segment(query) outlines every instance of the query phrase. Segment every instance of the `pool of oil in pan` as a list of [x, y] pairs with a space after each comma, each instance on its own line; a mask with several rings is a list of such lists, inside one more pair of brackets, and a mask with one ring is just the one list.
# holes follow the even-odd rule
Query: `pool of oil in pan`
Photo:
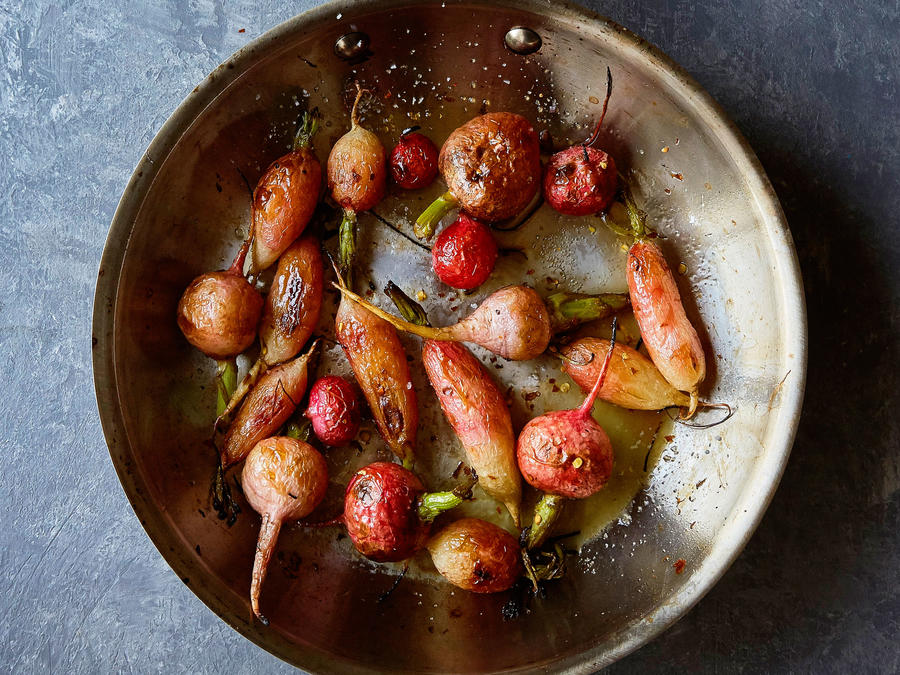
[[[412, 224], [419, 213], [445, 189], [439, 180], [429, 188], [413, 192], [391, 191], [373, 213], [361, 214], [357, 289], [372, 302], [393, 311], [393, 306], [381, 291], [389, 279], [420, 300], [434, 325], [450, 324], [469, 314], [489, 293], [507, 284], [526, 283], [545, 295], [558, 289], [589, 293], [625, 291], [624, 244], [595, 217], [577, 218], [561, 216], [544, 204], [516, 231], [495, 233], [502, 253], [491, 279], [470, 295], [443, 286], [432, 273], [430, 252], [397, 232], [412, 236]], [[626, 410], [598, 401], [593, 414], [610, 436], [615, 454], [612, 477], [604, 489], [589, 499], [568, 502], [556, 532], [578, 532], [566, 542], [575, 549], [600, 535], [612, 522], [628, 522], [631, 502], [650, 475], [671, 423], [663, 413]], [[546, 411], [576, 407], [584, 399], [578, 387], [560, 370], [561, 360], [549, 355], [527, 362], [507, 362], [476, 346], [468, 346], [487, 367], [506, 394], [516, 431], [531, 418]], [[429, 490], [449, 489], [457, 482], [451, 477], [466, 455], [448, 424], [421, 367], [421, 339], [402, 335], [417, 392], [420, 412], [416, 468]], [[328, 501], [318, 510], [323, 518], [339, 512], [343, 488], [356, 470], [375, 460], [391, 460], [391, 456], [371, 423], [364, 423], [359, 444], [328, 451], [331, 485]], [[381, 105], [376, 101], [365, 109], [363, 123], [378, 132], [388, 151], [401, 131], [411, 124], [409, 115]], [[514, 526], [505, 509], [476, 486], [475, 499], [442, 518], [450, 519], [464, 515], [481, 517], [515, 532]], [[438, 147], [455, 127], [479, 113], [475, 110], [461, 110], [459, 115], [441, 114], [419, 122]], [[351, 374], [340, 347], [328, 343], [322, 353], [316, 373]], [[306, 531], [304, 536], [315, 536], [323, 547], [336, 548], [356, 564], [367, 565], [345, 539], [336, 538], [330, 530]], [[320, 332], [333, 337], [333, 319], [338, 297], [336, 291], [327, 289]], [[635, 344], [639, 333], [631, 315], [620, 317], [619, 339]], [[421, 554], [410, 565], [411, 575], [433, 577], [434, 571], [427, 555]], [[523, 526], [528, 524], [538, 493], [524, 484]], [[577, 334], [609, 336], [608, 320], [583, 327]], [[400, 565], [379, 566], [385, 571], [401, 569]], [[442, 223], [450, 223], [456, 214], [450, 213]], [[322, 147], [319, 155], [327, 157], [327, 148]]]

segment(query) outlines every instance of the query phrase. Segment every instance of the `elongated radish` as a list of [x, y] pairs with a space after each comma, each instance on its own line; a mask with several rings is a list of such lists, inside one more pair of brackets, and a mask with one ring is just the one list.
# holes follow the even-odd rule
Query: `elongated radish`
[[[386, 188], [386, 169], [385, 150], [377, 136], [359, 124], [359, 103], [367, 91], [357, 86], [357, 94], [351, 113], [351, 129], [338, 140], [332, 148], [327, 163], [328, 188], [334, 200], [343, 210], [342, 232], [353, 231], [347, 226], [356, 224], [357, 213], [373, 208], [383, 198]], [[349, 263], [341, 259], [341, 270], [348, 283], [352, 283]]]
[[263, 298], [241, 274], [247, 252], [246, 242], [241, 248], [228, 270], [203, 274], [193, 280], [180, 299], [177, 310], [177, 323], [188, 342], [207, 355], [220, 361], [235, 357], [249, 347], [254, 341], [263, 305]]
[[319, 240], [308, 234], [295, 241], [279, 258], [278, 266], [267, 296], [259, 330], [261, 348], [259, 358], [249, 370], [218, 416], [216, 426], [227, 423], [233, 413], [266, 370], [296, 356], [309, 340], [319, 321], [322, 301], [324, 272]]
[[592, 146], [597, 140], [607, 109], [612, 90], [612, 75], [607, 67], [607, 91], [600, 118], [591, 137], [580, 145], [572, 146], [552, 155], [545, 170], [543, 184], [544, 199], [555, 210], [566, 215], [583, 216], [605, 211], [614, 200], [617, 188], [617, 172], [615, 162], [609, 154]]
[[253, 194], [252, 213], [251, 249], [249, 273], [254, 275], [272, 265], [287, 248], [300, 236], [312, 217], [319, 199], [322, 175], [321, 166], [311, 146], [311, 140], [318, 128], [318, 111], [304, 113], [294, 139], [292, 150], [271, 164], [258, 182]]
[[389, 313], [373, 305], [346, 288], [339, 288], [344, 295], [400, 329], [428, 339], [474, 343], [506, 359], [517, 361], [533, 359], [546, 350], [555, 329], [568, 330], [578, 323], [604, 317], [627, 305], [627, 298], [618, 294], [605, 294], [601, 296], [582, 296], [578, 294], [556, 294], [548, 306], [531, 287], [515, 285], [499, 289], [486, 298], [476, 310], [456, 324], [444, 327], [436, 327], [417, 325]]
[[452, 132], [443, 145], [439, 157], [439, 167], [449, 190], [425, 210], [417, 220], [414, 229], [416, 236], [426, 239], [432, 235], [436, 225], [443, 215], [456, 206], [472, 217], [487, 223], [499, 222], [514, 217], [526, 207], [540, 188], [541, 172], [539, 139], [531, 124], [522, 116], [507, 112], [494, 112], [476, 117]]
[[[626, 345], [616, 343], [604, 383], [598, 391], [598, 398], [629, 409], [648, 410], [660, 410], [670, 407], [687, 407], [690, 402], [689, 396], [671, 386], [651, 361], [638, 351]], [[609, 351], [610, 341], [595, 337], [584, 337], [567, 344], [559, 351], [565, 360], [562, 368], [586, 394], [592, 389], [602, 371], [603, 355]]]
[[254, 446], [248, 455], [242, 474], [242, 489], [249, 503], [262, 517], [252, 575], [250, 593], [252, 612], [264, 623], [269, 623], [260, 612], [260, 593], [282, 524], [302, 518], [312, 512], [324, 497], [328, 482], [327, 465], [322, 455], [307, 443], [289, 437], [274, 437], [262, 440]]
[[[520, 523], [521, 479], [516, 463], [515, 452], [515, 441], [510, 414], [504, 396], [485, 367], [463, 346], [457, 343], [426, 339], [422, 351], [423, 365], [447, 419], [455, 431], [484, 490], [507, 507], [517, 527]], [[386, 292], [407, 320], [413, 323], [428, 325], [424, 310], [407, 296], [394, 283], [389, 283]]]
[[428, 541], [427, 546], [437, 571], [454, 585], [465, 590], [477, 593], [493, 593], [508, 590], [521, 574], [522, 568], [520, 557], [521, 552], [517, 539], [503, 529], [491, 523], [475, 518], [464, 518], [448, 524]]
[[527, 549], [537, 548], [543, 542], [561, 511], [565, 499], [577, 499], [589, 497], [601, 489], [610, 478], [613, 462], [613, 451], [608, 435], [591, 415], [591, 410], [605, 379], [613, 354], [616, 324], [614, 319], [613, 336], [597, 381], [581, 406], [576, 409], [550, 412], [532, 419], [522, 430], [517, 441], [518, 465], [526, 481], [544, 494], [535, 510], [534, 523], [529, 531]]
[[308, 352], [286, 363], [271, 369], [265, 373], [244, 400], [225, 436], [221, 452], [221, 466], [224, 471], [243, 460], [256, 443], [276, 432], [289, 418], [302, 398], [307, 386], [309, 361], [317, 346], [318, 341], [313, 344]]
[[471, 496], [473, 481], [465, 482], [453, 491], [428, 493], [417, 475], [397, 464], [386, 462], [376, 462], [359, 470], [352, 478], [346, 490], [342, 521], [353, 544], [362, 555], [379, 562], [402, 561], [412, 556], [425, 545], [433, 521], [439, 514], [456, 507]]
[[509, 360], [526, 360], [534, 358], [546, 350], [551, 337], [550, 318], [544, 302], [534, 290], [525, 286], [508, 286], [493, 293], [470, 315], [458, 323], [447, 327], [418, 326], [397, 317], [367, 302], [359, 296], [345, 288], [340, 288], [344, 296], [402, 330], [427, 338], [439, 340], [473, 342]]
[[686, 315], [675, 279], [659, 247], [649, 238], [644, 215], [637, 207], [627, 189], [624, 194], [635, 240], [628, 252], [626, 271], [631, 301], [642, 338], [655, 365], [670, 384], [677, 389], [688, 393], [690, 400], [685, 418], [693, 417], [699, 403], [699, 387], [705, 377], [706, 369], [705, 355], [698, 334]]

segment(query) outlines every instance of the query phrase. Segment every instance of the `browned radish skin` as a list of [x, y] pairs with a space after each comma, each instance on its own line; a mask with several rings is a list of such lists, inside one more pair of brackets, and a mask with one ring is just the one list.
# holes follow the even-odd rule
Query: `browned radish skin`
[[[628, 409], [647, 410], [660, 410], [670, 407], [687, 407], [690, 402], [689, 396], [673, 387], [667, 382], [652, 361], [636, 350], [626, 345], [616, 344], [605, 380], [598, 393], [598, 398]], [[562, 368], [578, 385], [587, 394], [597, 381], [603, 364], [603, 355], [609, 350], [610, 340], [593, 337], [586, 337], [574, 341], [560, 349], [560, 353], [565, 359]]]
[[259, 601], [261, 589], [282, 524], [302, 518], [312, 512], [324, 497], [328, 482], [327, 465], [322, 455], [307, 443], [288, 437], [273, 437], [262, 440], [254, 446], [248, 455], [242, 474], [242, 489], [249, 503], [262, 517], [252, 575], [250, 595], [253, 613], [264, 623], [269, 622], [261, 615]]
[[309, 360], [318, 345], [316, 341], [307, 353], [293, 360], [269, 370], [263, 375], [244, 400], [226, 434], [221, 452], [221, 469], [226, 470], [244, 459], [256, 443], [276, 432], [291, 416], [302, 398], [307, 386]]
[[322, 175], [321, 166], [310, 144], [318, 124], [316, 111], [304, 114], [294, 141], [294, 149], [271, 164], [258, 182], [253, 194], [250, 274], [256, 274], [272, 265], [287, 248], [300, 236], [312, 217], [319, 199]]
[[477, 518], [464, 518], [449, 524], [430, 539], [427, 546], [437, 571], [454, 585], [465, 590], [477, 593], [494, 593], [509, 590], [522, 572], [520, 548], [516, 539], [500, 527]]
[[455, 130], [444, 143], [439, 156], [439, 168], [448, 188], [448, 193], [440, 198], [417, 219], [414, 231], [419, 238], [430, 237], [441, 217], [457, 204], [467, 214], [486, 223], [494, 223], [514, 217], [527, 206], [540, 188], [541, 172], [539, 138], [531, 124], [522, 116], [507, 112], [496, 112], [478, 116]]
[[422, 353], [423, 363], [432, 386], [437, 395], [444, 413], [460, 440], [484, 490], [507, 507], [517, 528], [520, 523], [521, 479], [515, 459], [515, 440], [510, 415], [504, 397], [486, 368], [463, 346], [457, 343], [425, 340]]
[[222, 360], [236, 356], [248, 348], [254, 341], [263, 305], [263, 297], [246, 281], [241, 272], [248, 245], [244, 243], [231, 266], [228, 270], [203, 274], [193, 280], [180, 299], [177, 310], [177, 322], [186, 339], [195, 347], [212, 358]]
[[380, 434], [394, 454], [398, 457], [406, 468], [412, 468], [418, 427], [418, 413], [416, 393], [412, 383], [405, 352], [394, 327], [360, 305], [344, 297], [339, 305], [335, 321], [336, 338], [346, 355], [357, 382], [367, 401]]
[[276, 273], [269, 291], [259, 330], [263, 356], [268, 366], [284, 362], [299, 353], [311, 336], [319, 321], [322, 302], [324, 272], [319, 240], [311, 235], [305, 235], [292, 244], [280, 257]]
[[636, 240], [629, 250], [626, 269], [629, 292], [636, 320], [649, 354], [662, 375], [674, 388], [689, 393], [690, 401], [685, 418], [691, 418], [699, 405], [699, 387], [705, 377], [706, 369], [705, 357], [699, 337], [686, 315], [675, 279], [659, 247], [647, 237], [644, 218], [626, 191], [625, 198]]
[[445, 327], [419, 326], [399, 318], [367, 302], [359, 296], [345, 288], [340, 289], [345, 297], [364, 307], [402, 330], [430, 339], [449, 341], [462, 341], [477, 344], [507, 359], [516, 361], [533, 359], [545, 351], [551, 338], [551, 326], [549, 314], [543, 300], [533, 289], [525, 286], [507, 286], [493, 293], [471, 314], [456, 324]]

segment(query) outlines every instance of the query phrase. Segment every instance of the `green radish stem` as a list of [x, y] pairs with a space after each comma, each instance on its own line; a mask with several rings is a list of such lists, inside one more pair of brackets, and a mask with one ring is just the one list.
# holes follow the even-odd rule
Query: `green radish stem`
[[545, 303], [550, 314], [551, 328], [554, 334], [570, 330], [580, 324], [605, 318], [623, 309], [629, 305], [629, 298], [627, 294], [607, 293], [592, 295], [564, 292], [556, 292], [545, 298]]
[[[212, 506], [221, 520], [227, 520], [229, 526], [233, 525], [241, 509], [231, 496], [230, 488], [225, 479], [224, 470], [220, 459], [215, 471], [211, 489], [212, 493]], [[237, 386], [237, 370], [236, 359], [231, 359], [217, 361], [216, 385], [217, 391], [217, 401], [216, 408], [217, 422], [225, 412]]]
[[397, 328], [424, 338], [451, 341], [455, 339], [453, 326], [437, 328], [425, 325], [419, 325], [395, 316], [376, 306], [366, 301], [360, 296], [343, 285], [332, 283], [337, 288], [347, 297]]
[[356, 257], [357, 249], [357, 214], [350, 209], [344, 209], [342, 220], [339, 227], [339, 251], [338, 272], [344, 286], [351, 287], [353, 283], [353, 264]]
[[319, 113], [318, 108], [314, 108], [311, 112], [304, 112], [301, 117], [301, 120], [295, 133], [292, 145], [294, 151], [310, 147], [312, 140], [318, 129], [319, 121]]
[[462, 483], [451, 491], [425, 493], [418, 501], [417, 512], [421, 522], [430, 522], [442, 513], [458, 506], [464, 501], [472, 498], [472, 489], [477, 481], [477, 476], [473, 470]]
[[425, 210], [417, 219], [414, 228], [414, 232], [417, 237], [421, 239], [425, 239], [430, 238], [433, 234], [437, 224], [444, 215], [457, 206], [458, 200], [449, 190], [439, 197], [430, 205]]

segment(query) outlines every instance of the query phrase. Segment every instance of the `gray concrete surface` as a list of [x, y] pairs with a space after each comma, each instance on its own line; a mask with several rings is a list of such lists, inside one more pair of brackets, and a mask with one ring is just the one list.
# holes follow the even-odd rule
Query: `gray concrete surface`
[[[290, 668], [242, 638], [210, 613], [165, 565], [134, 517], [115, 476], [98, 424], [90, 367], [90, 317], [96, 270], [113, 209], [142, 151], [178, 102], [224, 58], [264, 30], [315, 3], [266, 0], [175, 0], [151, 5], [135, 0], [0, 0], [0, 344], [4, 381], [0, 406], [0, 672], [288, 672]], [[663, 637], [610, 669], [615, 673], [900, 671], [900, 475], [897, 319], [900, 291], [900, 3], [857, 0], [733, 0], [711, 3], [688, 0], [597, 0], [587, 3], [660, 46], [697, 78], [723, 105], [754, 146], [779, 192], [796, 238], [808, 293], [811, 344], [807, 402], [797, 444], [780, 490], [756, 535], [735, 565], [701, 604]]]

